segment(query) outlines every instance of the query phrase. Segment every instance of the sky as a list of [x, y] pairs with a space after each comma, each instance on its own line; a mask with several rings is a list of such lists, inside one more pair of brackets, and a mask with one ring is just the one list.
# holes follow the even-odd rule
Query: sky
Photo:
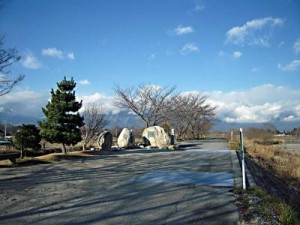
[[10, 67], [11, 74], [26, 74], [25, 80], [21, 83], [9, 94], [0, 97], [0, 111], [7, 111], [13, 114], [33, 115], [38, 117], [42, 116], [41, 107], [45, 106], [50, 97], [50, 91], [66, 75], [69, 79], [72, 75], [77, 82], [76, 93], [79, 99], [83, 99], [84, 103], [97, 102], [104, 105], [107, 111], [119, 111], [113, 104], [114, 88], [116, 84], [125, 87], [135, 87], [141, 84], [167, 86], [175, 85], [180, 92], [200, 92], [209, 96], [209, 103], [218, 106], [217, 112], [220, 119], [226, 122], [265, 122], [273, 120], [300, 122], [300, 0], [294, 0], [125, 0], [2, 0], [0, 11], [0, 35], [5, 36], [5, 47], [15, 47], [22, 57], [21, 61]]

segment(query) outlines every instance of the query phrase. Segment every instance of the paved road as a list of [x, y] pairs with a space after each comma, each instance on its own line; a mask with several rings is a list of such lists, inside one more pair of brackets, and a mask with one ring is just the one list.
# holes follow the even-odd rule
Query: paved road
[[228, 150], [227, 143], [219, 141], [182, 144], [183, 151], [129, 150], [115, 155], [105, 156], [96, 156], [88, 159], [62, 162], [25, 167], [5, 168], [0, 168], [0, 224], [131, 224], [235, 224], [239, 217], [238, 211], [234, 204], [234, 196], [231, 192], [235, 185], [240, 185], [239, 172], [235, 155]]

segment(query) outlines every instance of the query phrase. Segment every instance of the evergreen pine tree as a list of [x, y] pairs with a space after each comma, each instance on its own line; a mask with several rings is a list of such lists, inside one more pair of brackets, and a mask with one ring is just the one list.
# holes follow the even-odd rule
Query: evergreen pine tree
[[36, 150], [40, 150], [41, 146], [40, 144], [41, 138], [39, 129], [34, 125], [32, 124], [22, 124], [19, 128], [17, 133], [15, 135], [14, 146], [19, 149], [21, 149], [21, 159], [24, 155], [23, 149], [30, 148]]
[[81, 136], [80, 127], [84, 125], [83, 121], [83, 117], [79, 114], [78, 110], [82, 107], [82, 101], [80, 102], [76, 101], [75, 93], [74, 89], [76, 86], [76, 84], [72, 77], [71, 80], [66, 80], [66, 76], [61, 82], [56, 84], [58, 88], [55, 92], [52, 88], [51, 93], [51, 101], [49, 101], [45, 108], [42, 108], [43, 112], [46, 116], [46, 120], [39, 123], [41, 130], [41, 135], [43, 138], [51, 143], [62, 143], [62, 150], [66, 155], [66, 145], [74, 145], [82, 140]]

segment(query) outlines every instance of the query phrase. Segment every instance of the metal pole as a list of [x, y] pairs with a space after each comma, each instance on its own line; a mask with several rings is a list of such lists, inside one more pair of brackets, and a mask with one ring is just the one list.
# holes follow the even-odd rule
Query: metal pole
[[5, 131], [4, 138], [6, 141], [7, 137], [6, 139], [7, 133], [7, 121], [5, 124], [5, 128], [4, 133]]
[[244, 146], [243, 131], [241, 127], [240, 130], [240, 141], [242, 156], [242, 173], [243, 185], [243, 189], [246, 190], [246, 181], [245, 166], [245, 157]]
[[175, 134], [174, 129], [171, 129], [171, 143], [169, 144], [174, 145], [175, 143]]

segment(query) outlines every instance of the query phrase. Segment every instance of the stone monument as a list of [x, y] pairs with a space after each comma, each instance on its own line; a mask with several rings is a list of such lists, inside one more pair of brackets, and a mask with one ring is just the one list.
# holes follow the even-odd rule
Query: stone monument
[[99, 135], [97, 143], [98, 143], [99, 150], [110, 150], [112, 146], [113, 137], [111, 133], [108, 131], [106, 130], [104, 131]]
[[162, 127], [156, 126], [151, 126], [153, 127], [149, 127], [144, 130], [142, 136], [144, 140], [145, 145], [149, 145], [150, 142], [151, 147], [166, 148], [167, 148], [170, 143], [170, 139], [168, 135], [164, 130]]

